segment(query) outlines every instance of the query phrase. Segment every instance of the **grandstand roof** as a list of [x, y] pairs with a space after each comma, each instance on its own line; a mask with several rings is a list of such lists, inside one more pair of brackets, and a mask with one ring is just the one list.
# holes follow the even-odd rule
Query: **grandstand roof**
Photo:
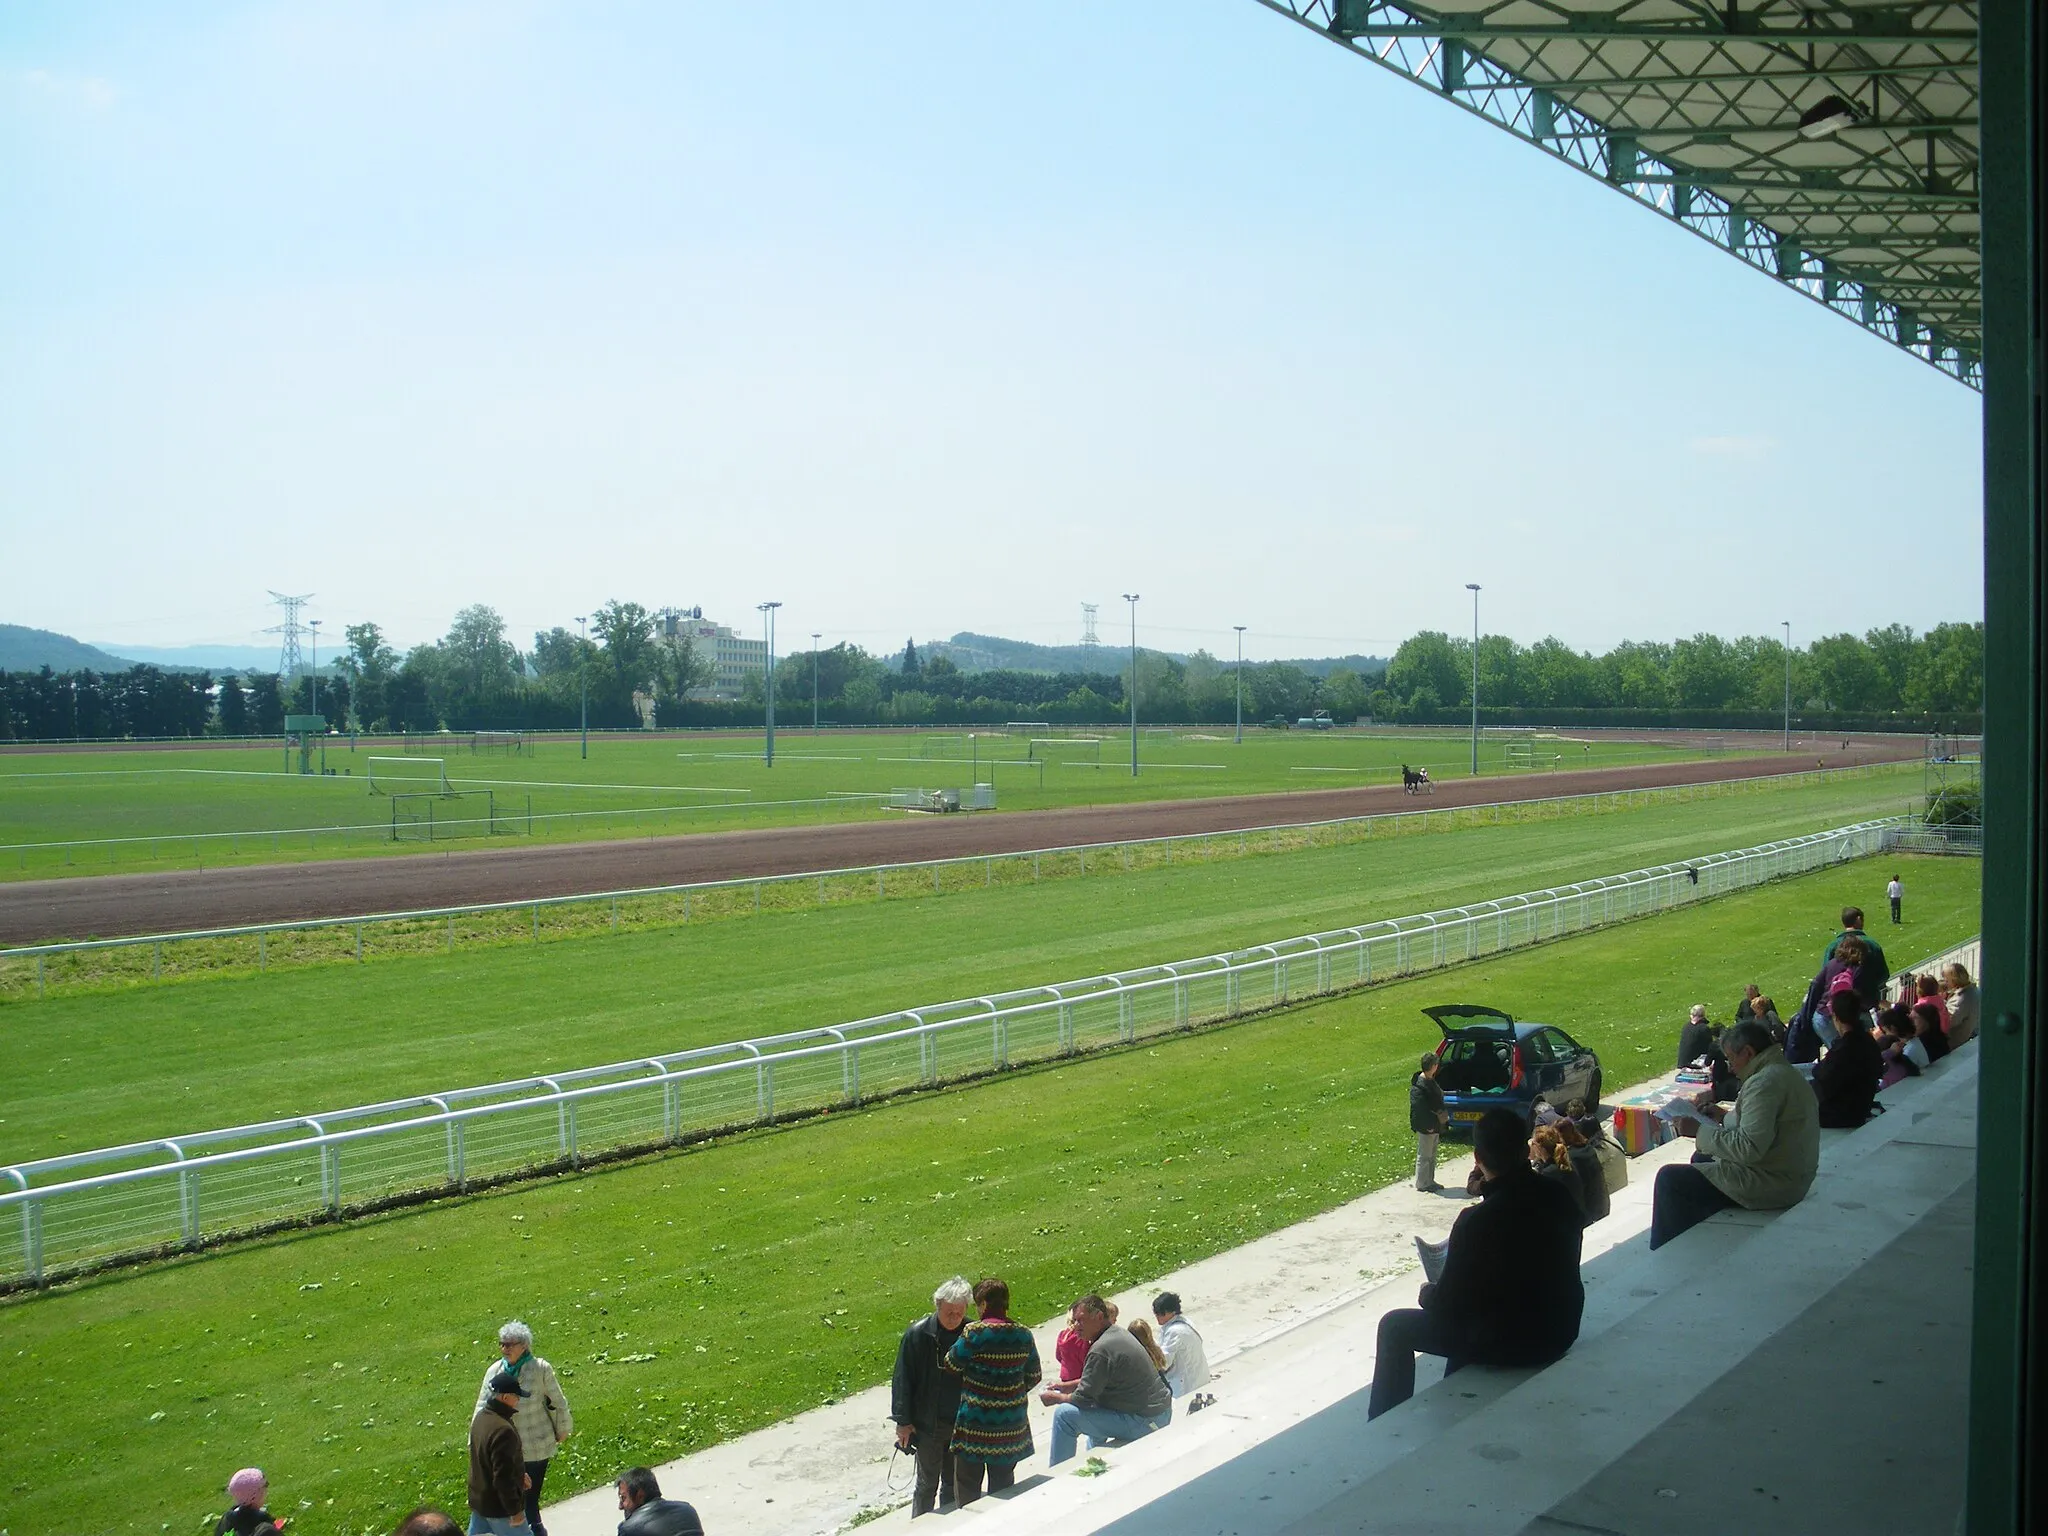
[[1458, 10], [1366, 0], [1260, 0], [1333, 42], [1448, 98], [1608, 184], [1965, 384], [1982, 389], [1976, 0], [1728, 0], [1719, 6], [1685, 0], [1631, 0], [1605, 7], [1551, 0], [1505, 0]]

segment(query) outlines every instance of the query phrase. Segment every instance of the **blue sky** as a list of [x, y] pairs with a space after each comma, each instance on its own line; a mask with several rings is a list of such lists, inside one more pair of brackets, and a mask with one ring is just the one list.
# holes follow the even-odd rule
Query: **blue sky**
[[313, 593], [328, 630], [374, 618], [403, 643], [434, 637], [463, 603], [493, 603], [521, 641], [610, 597], [690, 605], [738, 624], [779, 598], [782, 650], [818, 631], [880, 650], [964, 628], [1070, 643], [1087, 600], [1118, 635], [1133, 590], [1146, 642], [1227, 654], [1241, 622], [1249, 657], [1387, 651], [1417, 628], [1469, 629], [1468, 581], [1482, 582], [1486, 630], [1589, 647], [1698, 632], [1814, 634], [1981, 616], [1979, 398], [1590, 180], [1246, 0], [1008, 7], [428, 4], [6, 5], [0, 23], [0, 619], [132, 644], [247, 643], [269, 622], [265, 589]]

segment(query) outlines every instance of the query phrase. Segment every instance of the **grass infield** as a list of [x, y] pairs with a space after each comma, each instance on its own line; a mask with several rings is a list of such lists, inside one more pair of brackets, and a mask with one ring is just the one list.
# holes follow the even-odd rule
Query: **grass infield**
[[[1419, 1007], [1449, 998], [1489, 1002], [1565, 1026], [1600, 1051], [1616, 1088], [1665, 1068], [1687, 1004], [1702, 1000], [1723, 1020], [1744, 982], [1755, 979], [1783, 1000], [1800, 990], [1846, 901], [1870, 901], [1892, 865], [1864, 862], [1522, 953], [1178, 1038], [575, 1176], [565, 1176], [91, 1281], [0, 1306], [12, 1401], [0, 1529], [196, 1533], [218, 1516], [218, 1490], [234, 1467], [260, 1463], [271, 1476], [274, 1510], [298, 1514], [305, 1532], [383, 1532], [422, 1498], [461, 1509], [464, 1429], [497, 1322], [523, 1315], [574, 1398], [580, 1432], [558, 1458], [549, 1489], [560, 1495], [776, 1420], [885, 1377], [899, 1330], [946, 1273], [1004, 1273], [1023, 1317], [1048, 1316], [1081, 1290], [1127, 1286], [1312, 1215], [1397, 1178], [1411, 1156], [1403, 1088], [1415, 1055], [1435, 1038]], [[1974, 861], [1911, 860], [1908, 927], [1876, 929], [1899, 966], [1976, 931], [1979, 867]], [[225, 1072], [252, 1112], [264, 1073], [230, 1066]]]
[[[780, 1031], [838, 1023], [889, 1010], [1199, 954], [1526, 891], [1823, 829], [1891, 809], [1884, 780], [1852, 780], [1616, 812], [1132, 870], [1097, 865], [1043, 882], [793, 911], [739, 909], [726, 920], [654, 925], [612, 934], [506, 942], [439, 952], [439, 926], [428, 925], [424, 954], [255, 974], [252, 970], [105, 990], [58, 990], [40, 1002], [24, 996], [18, 965], [0, 1008], [11, 1029], [9, 1086], [0, 1096], [0, 1162], [597, 1064]], [[1872, 911], [1881, 908], [1881, 883], [1862, 896]]]
[[[1129, 775], [1128, 739], [1107, 733], [1086, 753], [1083, 742], [942, 733], [779, 733], [776, 765], [764, 766], [759, 736], [602, 738], [583, 760], [574, 740], [544, 739], [529, 758], [472, 754], [466, 734], [432, 744], [458, 797], [434, 802], [440, 845], [468, 846], [834, 822], [885, 815], [872, 797], [903, 788], [946, 789], [993, 781], [1002, 811], [1393, 783], [1403, 762], [1426, 766], [1438, 779], [1468, 775], [1469, 744], [1456, 734], [1252, 731], [1239, 746], [1225, 730], [1142, 735], [1139, 777]], [[427, 755], [403, 759], [397, 746], [332, 738], [326, 748], [327, 775], [287, 773], [282, 748], [245, 745], [178, 750], [0, 753], [0, 879], [303, 860], [420, 851], [422, 842], [393, 840], [391, 798], [369, 791], [372, 756], [379, 774], [412, 772], [423, 778], [391, 787], [417, 793], [441, 772]], [[1714, 756], [1693, 748], [1559, 739], [1557, 768], [1603, 767]], [[1482, 773], [1512, 773], [1500, 744], [1484, 745]]]

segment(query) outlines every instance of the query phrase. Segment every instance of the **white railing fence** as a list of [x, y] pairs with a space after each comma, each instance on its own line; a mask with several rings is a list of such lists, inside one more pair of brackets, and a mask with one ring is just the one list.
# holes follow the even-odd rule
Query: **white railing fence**
[[398, 952], [418, 953], [436, 943], [451, 953], [480, 927], [499, 940], [519, 934], [533, 941], [652, 924], [686, 923], [708, 914], [920, 895], [1061, 877], [1142, 866], [1488, 825], [1607, 813], [1896, 773], [1900, 765], [1882, 764], [1784, 775], [1396, 812], [1214, 832], [1052, 847], [875, 866], [851, 867], [530, 899], [0, 948], [0, 1004], [45, 996], [51, 988], [173, 978], [184, 973], [365, 960], [385, 940]]
[[1876, 854], [1891, 847], [1907, 818], [1893, 818], [1438, 912], [1398, 918], [1103, 976], [917, 1007], [828, 1027], [688, 1050], [628, 1062], [0, 1166], [0, 1289], [32, 1285], [108, 1262], [200, 1246], [220, 1238], [321, 1219], [634, 1150], [648, 1149], [1228, 1019], [1299, 1000], [1438, 969]]

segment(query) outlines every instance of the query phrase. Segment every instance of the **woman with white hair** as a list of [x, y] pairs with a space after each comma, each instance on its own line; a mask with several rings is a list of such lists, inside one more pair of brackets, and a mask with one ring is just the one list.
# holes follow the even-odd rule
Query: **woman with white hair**
[[957, 1498], [956, 1467], [949, 1447], [963, 1379], [958, 1374], [942, 1369], [940, 1363], [960, 1336], [974, 1289], [964, 1277], [956, 1275], [934, 1290], [932, 1313], [908, 1326], [902, 1337], [892, 1378], [892, 1412], [898, 1448], [914, 1455], [916, 1476], [911, 1518], [954, 1507]]
[[1688, 1020], [1680, 1035], [1676, 1065], [1680, 1068], [1691, 1067], [1713, 1052], [1717, 1032], [1708, 1020], [1705, 1004], [1694, 1004], [1690, 1010]]
[[519, 1401], [512, 1420], [521, 1440], [527, 1483], [525, 1493], [526, 1523], [533, 1536], [547, 1536], [540, 1515], [540, 1497], [549, 1462], [559, 1447], [571, 1437], [574, 1428], [571, 1410], [551, 1364], [532, 1352], [532, 1330], [522, 1321], [515, 1319], [505, 1323], [497, 1333], [501, 1358], [492, 1361], [486, 1371], [473, 1414], [480, 1413], [491, 1398], [490, 1384], [502, 1371], [516, 1375], [525, 1394]]

